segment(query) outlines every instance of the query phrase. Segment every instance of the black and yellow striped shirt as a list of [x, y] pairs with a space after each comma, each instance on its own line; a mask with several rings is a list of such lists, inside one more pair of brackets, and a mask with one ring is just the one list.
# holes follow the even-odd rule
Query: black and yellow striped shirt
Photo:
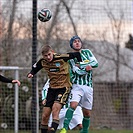
[[47, 73], [50, 80], [50, 87], [53, 88], [57, 89], [60, 88], [66, 87], [70, 88], [71, 86], [69, 71], [69, 65], [67, 61], [70, 59], [72, 59], [77, 58], [79, 62], [81, 61], [81, 57], [79, 52], [73, 52], [75, 53], [59, 54], [54, 54], [53, 59], [51, 62], [49, 62], [43, 59], [43, 58], [41, 59], [33, 65], [32, 69], [30, 73], [34, 75], [35, 74], [40, 70], [43, 68], [45, 69]]

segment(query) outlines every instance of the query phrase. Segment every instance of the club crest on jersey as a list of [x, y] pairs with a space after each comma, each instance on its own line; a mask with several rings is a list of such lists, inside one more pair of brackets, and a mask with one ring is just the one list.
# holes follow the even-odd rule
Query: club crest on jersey
[[88, 60], [82, 60], [84, 61], [79, 63], [81, 64], [85, 64], [91, 62]]
[[56, 67], [59, 67], [61, 65], [59, 64], [61, 63], [57, 62], [55, 63]]
[[84, 60], [84, 63], [89, 63], [91, 61], [87, 60]]

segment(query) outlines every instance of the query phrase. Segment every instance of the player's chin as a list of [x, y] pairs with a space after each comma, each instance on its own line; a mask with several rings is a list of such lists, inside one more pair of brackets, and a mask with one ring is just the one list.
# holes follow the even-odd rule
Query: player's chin
[[47, 59], [48, 62], [51, 62], [53, 60], [51, 59]]
[[81, 48], [82, 47], [75, 47], [75, 50], [79, 51]]

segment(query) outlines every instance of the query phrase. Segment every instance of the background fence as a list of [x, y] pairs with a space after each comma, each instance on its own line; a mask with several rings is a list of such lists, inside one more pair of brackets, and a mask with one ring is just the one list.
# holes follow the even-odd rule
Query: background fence
[[[133, 124], [133, 112], [132, 114], [133, 104], [132, 102], [133, 98], [133, 83], [127, 82], [122, 82], [118, 84], [110, 82], [94, 82], [94, 105], [92, 113], [91, 122], [91, 128], [94, 129], [98, 128], [99, 129], [105, 128], [110, 129], [120, 130], [125, 129], [132, 130]], [[1, 113], [0, 117], [1, 127], [1, 131], [8, 133], [10, 129], [11, 130], [16, 130], [17, 126], [19, 131], [26, 130], [30, 132], [31, 128], [32, 121], [31, 120], [31, 111], [32, 93], [31, 80], [27, 79], [26, 76], [29, 71], [29, 68], [6, 67], [0, 67], [0, 69], [3, 75], [7, 77], [7, 75], [13, 75], [11, 76], [18, 80], [17, 75], [21, 80], [22, 84], [19, 88], [15, 88], [15, 86], [10, 83], [6, 84], [4, 83], [0, 83], [1, 88], [0, 97], [0, 105]], [[45, 79], [41, 83], [41, 80], [39, 83], [39, 79], [45, 77], [38, 76], [37, 80], [39, 84], [41, 85], [36, 87], [38, 93], [37, 94], [37, 119], [38, 125], [36, 125], [36, 128], [39, 128], [40, 124], [42, 107], [41, 102], [41, 92]], [[18, 103], [18, 113], [15, 106], [16, 105], [17, 105]], [[18, 94], [15, 94], [17, 90]], [[17, 102], [16, 104], [16, 100], [18, 100]]]
[[[15, 71], [18, 70], [19, 74], [19, 78], [22, 84], [19, 89], [19, 99], [18, 127], [19, 131], [24, 130], [29, 130], [33, 121], [31, 119], [31, 102], [33, 94], [33, 82], [25, 77], [29, 71], [29, 69], [33, 63], [33, 56], [37, 54], [37, 59], [39, 59], [42, 45], [46, 43], [51, 45], [55, 50], [55, 52], [60, 53], [71, 51], [69, 44], [69, 40], [73, 35], [78, 34], [81, 38], [84, 44], [84, 48], [89, 48], [95, 55], [99, 63], [99, 67], [94, 72], [94, 104], [91, 121], [91, 128], [102, 128], [104, 127], [114, 129], [128, 129], [133, 130], [133, 103], [132, 105], [133, 98], [132, 94], [133, 94], [133, 54], [133, 29], [132, 31], [133, 23], [132, 8], [133, 4], [133, 0], [98, 0], [100, 1], [92, 0], [53, 0], [52, 2], [48, 0], [37, 0], [37, 11], [43, 8], [49, 8], [52, 12], [52, 18], [48, 23], [43, 23], [37, 20], [37, 29], [33, 27], [33, 0], [1, 0], [0, 3], [0, 66], [18, 66], [16, 70], [11, 69], [7, 70], [1, 68], [0, 72], [7, 77], [15, 78]], [[1, 126], [0, 131], [5, 132], [9, 132], [9, 129], [16, 130], [14, 123], [16, 119], [14, 119], [15, 112], [14, 100], [16, 87], [9, 84], [0, 83], [0, 120]], [[36, 92], [38, 92], [37, 97], [47, 78], [43, 69], [38, 73], [37, 78]], [[39, 106], [41, 111], [41, 101], [37, 103], [37, 111], [40, 117], [42, 113], [38, 111]], [[33, 38], [33, 32], [37, 39], [37, 43]], [[36, 45], [34, 54], [32, 45]], [[41, 98], [37, 98], [37, 100], [41, 100]]]

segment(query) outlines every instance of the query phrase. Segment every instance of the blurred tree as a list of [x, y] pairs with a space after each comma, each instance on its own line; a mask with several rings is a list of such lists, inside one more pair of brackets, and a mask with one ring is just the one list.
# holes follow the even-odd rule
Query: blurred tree
[[133, 37], [130, 33], [129, 35], [129, 40], [125, 43], [125, 47], [130, 49], [133, 50]]
[[4, 40], [5, 44], [5, 56], [6, 54], [5, 59], [5, 64], [8, 66], [10, 64], [11, 60], [12, 47], [13, 39], [13, 31], [12, 33], [14, 20], [16, 10], [16, 6], [17, 4], [16, 0], [13, 0], [11, 4], [11, 8], [9, 21], [7, 29], [7, 33], [5, 37], [5, 42]]

